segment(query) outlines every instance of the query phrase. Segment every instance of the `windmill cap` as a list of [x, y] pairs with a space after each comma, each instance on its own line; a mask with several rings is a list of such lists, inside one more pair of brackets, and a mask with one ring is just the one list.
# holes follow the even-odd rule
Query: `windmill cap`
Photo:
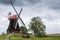
[[11, 15], [13, 16], [9, 16], [9, 19], [17, 19], [17, 16], [15, 15]]

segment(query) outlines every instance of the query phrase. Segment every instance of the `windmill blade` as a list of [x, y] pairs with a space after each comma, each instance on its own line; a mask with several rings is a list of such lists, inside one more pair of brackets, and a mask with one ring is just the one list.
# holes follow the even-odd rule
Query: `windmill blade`
[[10, 2], [13, 8], [17, 14], [18, 16], [18, 13], [15, 8], [11, 0], [10, 1]]
[[21, 9], [19, 14], [17, 12], [17, 15], [20, 20], [25, 27], [25, 25], [23, 21], [20, 17], [19, 15], [20, 15], [22, 11], [22, 9]]
[[19, 13], [20, 14], [17, 14], [19, 18], [22, 11], [22, 7]]
[[19, 17], [20, 20], [24, 26], [26, 26], [22, 19]]
[[22, 7], [19, 13], [19, 15], [20, 15], [22, 11]]

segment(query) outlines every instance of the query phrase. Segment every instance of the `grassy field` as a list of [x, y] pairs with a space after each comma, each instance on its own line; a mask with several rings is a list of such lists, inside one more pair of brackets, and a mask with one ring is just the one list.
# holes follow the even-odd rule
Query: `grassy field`
[[[51, 35], [48, 37], [44, 37], [40, 38], [32, 36], [33, 37], [27, 38], [22, 38], [21, 35], [12, 35], [10, 38], [10, 40], [60, 40], [60, 36], [51, 36]], [[5, 40], [7, 35], [0, 35], [0, 40]]]

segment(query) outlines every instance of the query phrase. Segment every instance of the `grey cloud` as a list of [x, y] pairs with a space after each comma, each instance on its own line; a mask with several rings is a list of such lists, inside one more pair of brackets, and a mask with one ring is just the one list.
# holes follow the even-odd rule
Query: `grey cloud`
[[[12, 0], [15, 5], [21, 6], [24, 5], [22, 6], [29, 5], [34, 5], [41, 2], [40, 0]], [[6, 4], [10, 4], [10, 1], [8, 0], [0, 0], [0, 3]]]
[[16, 0], [15, 3], [15, 5], [20, 6], [25, 6], [26, 4], [25, 5], [26, 1], [24, 0]]
[[[0, 3], [8, 5], [9, 3], [10, 5], [10, 0], [0, 0]], [[12, 0], [13, 3], [15, 0]]]
[[[45, 7], [45, 5], [52, 9], [60, 9], [60, 0], [12, 0], [15, 5], [19, 6], [23, 6], [32, 5], [36, 5], [38, 3], [43, 3], [44, 5]], [[10, 4], [10, 1], [8, 0], [0, 0], [0, 3], [6, 4]]]
[[43, 1], [45, 4], [46, 5], [50, 8], [53, 9], [60, 9], [60, 0], [43, 0]]
[[41, 0], [16, 0], [15, 3], [15, 5], [22, 6], [33, 5], [34, 5], [41, 2]]
[[33, 4], [40, 3], [42, 1], [40, 0], [27, 0], [28, 3]]

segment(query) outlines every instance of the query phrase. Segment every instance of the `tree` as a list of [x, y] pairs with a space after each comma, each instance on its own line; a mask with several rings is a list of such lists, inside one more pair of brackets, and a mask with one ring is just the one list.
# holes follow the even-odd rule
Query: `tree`
[[30, 37], [28, 33], [28, 29], [26, 27], [22, 26], [21, 25], [20, 30], [23, 35], [21, 36], [24, 38], [29, 38]]
[[23, 26], [21, 26], [20, 29], [22, 34], [27, 34], [28, 32], [27, 28]]
[[46, 28], [42, 21], [41, 22], [41, 18], [39, 17], [33, 17], [31, 20], [30, 25], [29, 23], [29, 28], [33, 31], [35, 36], [40, 37], [45, 35], [45, 28]]

